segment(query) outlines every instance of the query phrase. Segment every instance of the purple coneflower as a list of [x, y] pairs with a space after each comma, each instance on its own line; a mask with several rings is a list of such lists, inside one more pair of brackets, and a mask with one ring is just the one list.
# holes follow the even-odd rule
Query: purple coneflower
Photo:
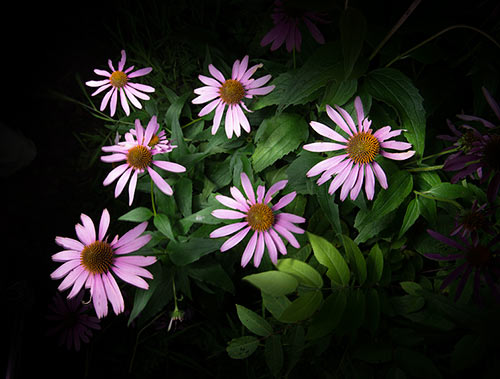
[[305, 24], [314, 39], [320, 44], [324, 44], [325, 40], [322, 34], [314, 22], [323, 23], [327, 23], [317, 12], [307, 11], [301, 8], [296, 8], [285, 1], [275, 0], [272, 16], [274, 26], [263, 38], [260, 43], [262, 47], [271, 43], [271, 51], [277, 50], [284, 42], [289, 53], [294, 49], [300, 51], [301, 47], [302, 37], [299, 27], [301, 21]]
[[460, 251], [460, 253], [447, 255], [435, 254], [424, 254], [424, 256], [430, 259], [440, 261], [456, 261], [458, 264], [442, 283], [440, 289], [443, 290], [461, 275], [455, 294], [455, 302], [459, 298], [467, 281], [474, 271], [474, 298], [479, 302], [479, 294], [481, 279], [487, 283], [496, 299], [500, 302], [500, 291], [495, 280], [500, 274], [499, 264], [500, 262], [498, 251], [493, 250], [494, 245], [499, 241], [500, 235], [497, 234], [488, 244], [484, 245], [477, 240], [470, 243], [466, 239], [461, 238], [462, 244], [439, 233], [428, 229], [427, 232], [434, 238]]
[[67, 350], [72, 350], [79, 351], [82, 343], [88, 343], [92, 335], [92, 330], [101, 330], [99, 319], [86, 313], [90, 308], [89, 304], [82, 303], [84, 292], [82, 289], [74, 298], [68, 299], [64, 299], [58, 291], [54, 296], [52, 302], [49, 306], [51, 313], [47, 315], [47, 319], [55, 322], [58, 324], [47, 331], [47, 335], [57, 336], [59, 345], [61, 346], [65, 345]]
[[478, 206], [478, 201], [474, 199], [471, 209], [457, 215], [455, 219], [455, 229], [450, 234], [450, 236], [458, 235], [464, 238], [470, 236], [473, 243], [478, 243], [480, 231], [484, 231], [494, 236], [494, 232], [487, 217], [492, 213], [491, 209], [485, 209], [488, 203]]
[[202, 75], [198, 76], [199, 80], [206, 86], [195, 89], [193, 93], [200, 95], [191, 101], [195, 104], [209, 103], [201, 109], [198, 115], [200, 117], [207, 115], [215, 109], [215, 115], [213, 121], [212, 134], [216, 133], [219, 127], [226, 105], [225, 129], [227, 137], [231, 139], [233, 131], [238, 138], [240, 136], [242, 127], [248, 134], [250, 131], [250, 125], [243, 111], [251, 112], [243, 102], [243, 98], [251, 98], [255, 95], [265, 95], [271, 92], [275, 87], [274, 85], [261, 87], [271, 79], [271, 75], [266, 75], [260, 78], [256, 79], [251, 78], [257, 69], [263, 67], [262, 63], [255, 65], [247, 70], [249, 57], [245, 56], [242, 61], [236, 60], [233, 65], [231, 79], [226, 80], [221, 72], [211, 64], [208, 65], [209, 71], [213, 78]]
[[110, 59], [108, 65], [111, 71], [96, 69], [93, 71], [98, 75], [106, 77], [106, 79], [94, 81], [95, 80], [87, 81], [86, 86], [99, 88], [91, 95], [94, 96], [109, 88], [109, 90], [101, 101], [100, 111], [103, 111], [110, 102], [111, 117], [113, 117], [116, 110], [118, 95], [120, 96], [121, 105], [127, 116], [130, 114], [130, 108], [128, 102], [129, 100], [137, 109], [143, 108], [137, 98], [144, 100], [148, 100], [151, 98], [143, 92], [151, 93], [156, 90], [148, 85], [130, 82], [130, 79], [146, 75], [152, 71], [151, 67], [141, 69], [131, 72], [135, 68], [132, 66], [124, 70], [126, 59], [126, 54], [124, 50], [121, 51], [121, 59], [118, 63], [118, 68], [116, 71]]
[[137, 251], [148, 243], [151, 239], [151, 235], [142, 235], [146, 229], [148, 223], [144, 222], [138, 225], [119, 238], [117, 234], [110, 243], [107, 234], [110, 221], [110, 214], [105, 208], [102, 213], [97, 233], [92, 219], [85, 214], [81, 214], [82, 224], [76, 224], [75, 228], [78, 240], [57, 236], [56, 243], [66, 249], [52, 256], [53, 262], [65, 262], [50, 275], [53, 280], [64, 278], [57, 290], [63, 291], [72, 286], [67, 298], [72, 298], [78, 294], [83, 286], [89, 288], [94, 308], [99, 318], [106, 316], [108, 311], [108, 299], [111, 304], [116, 315], [124, 311], [124, 301], [119, 287], [113, 275], [114, 274], [126, 282], [143, 289], [149, 289], [148, 283], [142, 278], [153, 278], [152, 274], [143, 267], [153, 264], [157, 259], [153, 256], [146, 256], [124, 255]]
[[253, 256], [255, 268], [259, 266], [266, 246], [271, 260], [276, 265], [279, 251], [283, 256], [288, 253], [285, 245], [278, 233], [282, 235], [293, 247], [299, 248], [300, 245], [292, 233], [304, 233], [304, 230], [293, 224], [306, 222], [304, 218], [293, 214], [277, 211], [289, 204], [297, 196], [295, 191], [284, 196], [274, 205], [270, 204], [273, 195], [287, 185], [287, 180], [280, 181], [272, 185], [266, 193], [265, 186], [257, 186], [257, 199], [251, 183], [246, 173], [241, 173], [241, 181], [246, 197], [234, 186], [229, 189], [233, 198], [217, 194], [216, 199], [222, 204], [232, 209], [218, 209], [211, 212], [214, 217], [222, 219], [245, 219], [243, 221], [224, 226], [215, 230], [210, 235], [211, 239], [237, 233], [225, 241], [220, 250], [225, 251], [235, 246], [252, 230], [253, 234], [248, 242], [241, 259], [241, 264], [244, 268]]
[[125, 161], [126, 162], [116, 167], [108, 174], [103, 183], [106, 187], [120, 177], [115, 188], [115, 197], [119, 197], [130, 177], [129, 188], [129, 206], [133, 202], [138, 176], [147, 170], [153, 181], [164, 194], [172, 195], [173, 191], [170, 185], [153, 169], [153, 165], [167, 171], [178, 173], [185, 172], [185, 167], [179, 164], [167, 161], [155, 159], [155, 156], [172, 150], [173, 146], [166, 142], [158, 143], [161, 141], [156, 133], [158, 126], [155, 115], [150, 120], [145, 131], [138, 119], [135, 120], [135, 130], [125, 134], [125, 141], [112, 146], [106, 146], [101, 149], [114, 154], [101, 157], [102, 161], [109, 163]]
[[357, 127], [350, 115], [342, 108], [335, 105], [336, 110], [327, 105], [326, 110], [329, 117], [335, 123], [347, 134], [347, 138], [324, 124], [314, 121], [310, 122], [311, 127], [319, 134], [335, 142], [317, 142], [304, 145], [305, 150], [316, 152], [341, 151], [341, 154], [326, 159], [313, 166], [306, 174], [310, 177], [323, 173], [316, 183], [320, 186], [336, 174], [330, 185], [328, 191], [331, 195], [342, 185], [340, 198], [343, 202], [349, 193], [352, 200], [356, 199], [365, 180], [365, 191], [368, 199], [372, 200], [374, 196], [375, 182], [375, 176], [384, 189], [388, 188], [387, 178], [382, 168], [375, 160], [378, 155], [395, 160], [404, 160], [413, 156], [416, 151], [410, 150], [400, 153], [388, 152], [384, 149], [391, 149], [400, 151], [410, 149], [412, 145], [406, 142], [390, 141], [389, 139], [400, 134], [403, 130], [391, 130], [391, 126], [385, 126], [372, 133], [371, 120], [365, 117], [362, 103], [359, 95], [354, 102], [358, 123]]

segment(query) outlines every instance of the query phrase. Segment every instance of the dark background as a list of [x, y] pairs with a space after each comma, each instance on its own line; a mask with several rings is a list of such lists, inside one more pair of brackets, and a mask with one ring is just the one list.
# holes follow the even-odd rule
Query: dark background
[[[49, 259], [59, 249], [54, 242], [55, 235], [74, 236], [74, 225], [78, 220], [80, 213], [105, 207], [107, 198], [92, 194], [92, 186], [101, 181], [94, 166], [87, 170], [81, 170], [81, 146], [74, 133], [93, 132], [101, 123], [80, 106], [53, 96], [53, 91], [84, 99], [74, 74], [82, 74], [82, 81], [94, 79], [92, 69], [104, 66], [108, 59], [120, 56], [107, 31], [107, 27], [115, 25], [119, 20], [121, 7], [131, 7], [129, 2], [108, 1], [95, 4], [88, 2], [72, 2], [57, 6], [48, 2], [37, 2], [29, 5], [19, 2], [12, 4], [8, 12], [4, 12], [1, 24], [2, 48], [2, 109], [0, 120], [19, 140], [2, 128], [1, 151], [12, 151], [28, 157], [36, 149], [34, 159], [12, 173], [2, 169], [2, 253], [2, 298], [7, 319], [4, 323], [3, 342], [9, 353], [4, 355], [2, 373], [9, 362], [16, 377], [21, 378], [48, 375], [52, 378], [81, 376], [82, 363], [86, 356], [66, 352], [45, 336], [47, 307], [60, 281], [51, 281], [49, 275], [58, 266]], [[443, 4], [436, 11], [429, 1], [424, 1], [404, 26], [405, 30], [416, 30], [415, 43], [439, 29], [434, 27], [437, 23], [446, 26], [456, 23], [466, 23], [478, 26], [490, 23], [499, 13], [493, 2], [482, 2], [476, 7], [457, 7], [454, 2]], [[410, 3], [382, 1], [388, 31]], [[460, 90], [457, 95], [472, 98], [469, 91], [471, 83], [454, 83]], [[420, 33], [426, 27], [421, 24], [428, 18], [430, 33]], [[119, 345], [126, 336], [118, 336], [115, 343]], [[451, 107], [457, 103], [457, 99], [447, 99]], [[99, 361], [106, 362], [106, 357], [99, 357]], [[120, 365], [124, 362], [107, 362]], [[377, 20], [379, 27], [384, 21]], [[407, 47], [414, 45], [408, 41]]]

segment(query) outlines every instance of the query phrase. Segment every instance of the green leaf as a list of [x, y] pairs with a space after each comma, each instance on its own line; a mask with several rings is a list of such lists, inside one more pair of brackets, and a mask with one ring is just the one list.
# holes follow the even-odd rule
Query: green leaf
[[249, 275], [242, 278], [258, 288], [263, 292], [276, 297], [288, 294], [293, 292], [297, 289], [298, 283], [297, 279], [292, 275], [285, 272], [277, 271], [268, 271]]
[[183, 177], [179, 179], [175, 185], [174, 195], [177, 202], [178, 208], [184, 217], [188, 217], [192, 212], [192, 201], [193, 187], [192, 182], [189, 178]]
[[415, 312], [419, 310], [424, 306], [425, 302], [424, 298], [419, 296], [411, 295], [404, 295], [402, 296], [397, 296], [390, 299], [392, 307], [397, 314], [403, 315]]
[[143, 222], [149, 220], [153, 215], [152, 211], [150, 209], [143, 207], [139, 207], [130, 211], [118, 218], [118, 220], [122, 221]]
[[438, 379], [443, 377], [442, 376], [438, 369], [431, 360], [420, 352], [402, 347], [397, 347], [394, 352], [394, 360], [406, 373], [412, 377], [421, 378], [434, 378]]
[[314, 255], [320, 264], [321, 264], [328, 268], [327, 275], [334, 284], [341, 286], [346, 286], [349, 284], [350, 276], [350, 271], [348, 266], [341, 254], [333, 245], [322, 237], [306, 232], [312, 247]]
[[382, 68], [371, 71], [367, 76], [365, 82], [366, 90], [376, 99], [384, 102], [393, 107], [397, 112], [401, 121], [401, 128], [406, 129], [405, 136], [412, 145], [418, 159], [422, 157], [425, 144], [425, 133], [426, 121], [425, 110], [423, 106], [423, 99], [409, 78], [396, 69], [390, 68]]
[[320, 291], [313, 291], [311, 292], [307, 292], [301, 295], [292, 302], [283, 312], [279, 318], [279, 321], [287, 323], [294, 323], [300, 321], [305, 320], [309, 318], [314, 314], [321, 304], [323, 300], [323, 297]]
[[306, 335], [306, 339], [310, 340], [320, 338], [328, 334], [337, 327], [341, 319], [347, 303], [347, 297], [344, 291], [337, 291], [328, 296], [328, 297], [319, 311], [312, 320]]
[[347, 301], [345, 309], [340, 322], [336, 330], [336, 334], [343, 335], [352, 332], [360, 328], [363, 324], [365, 318], [366, 308], [366, 301], [364, 292], [359, 288], [354, 289], [350, 289], [346, 291]]
[[398, 238], [401, 238], [412, 225], [413, 225], [420, 215], [420, 211], [419, 204], [416, 198], [410, 201], [407, 207], [403, 222], [400, 229]]
[[255, 173], [259, 172], [271, 165], [277, 160], [294, 150], [303, 142], [308, 138], [308, 125], [302, 116], [295, 114], [286, 114], [284, 113], [262, 121], [258, 131], [262, 131], [258, 140], [256, 135], [256, 142], [257, 146], [251, 158]]
[[422, 286], [418, 283], [411, 281], [404, 281], [399, 283], [402, 288], [407, 294], [412, 295], [419, 296], [423, 294], [423, 290]]
[[342, 233], [339, 214], [339, 209], [338, 205], [334, 202], [335, 194], [331, 196], [328, 192], [328, 185], [316, 186], [315, 184], [315, 193], [317, 197], [318, 202], [325, 215], [332, 226], [337, 236]]
[[181, 225], [189, 225], [193, 223], [211, 224], [213, 225], [221, 223], [221, 220], [214, 217], [211, 214], [213, 210], [221, 208], [221, 205], [211, 205], [213, 206], [208, 206], [195, 213], [192, 214], [180, 220]]
[[293, 189], [299, 194], [313, 194], [314, 190], [317, 186], [312, 179], [308, 178], [305, 174], [309, 169], [322, 160], [319, 154], [306, 151], [307, 150], [303, 150], [298, 153], [296, 157], [289, 166], [286, 172], [288, 179], [288, 186]]
[[323, 284], [322, 278], [318, 271], [308, 264], [299, 260], [291, 258], [287, 258], [278, 260], [276, 267], [280, 272], [284, 272], [290, 274], [296, 278], [300, 284], [311, 287], [316, 288], [322, 288]]
[[281, 339], [281, 335], [273, 335], [266, 339], [265, 346], [265, 356], [266, 362], [273, 376], [277, 377], [283, 366], [283, 351]]
[[168, 244], [167, 251], [171, 260], [175, 265], [180, 266], [186, 265], [196, 261], [202, 257], [219, 249], [223, 242], [217, 239], [193, 238], [185, 242], [180, 242], [172, 241]]
[[302, 355], [304, 349], [305, 337], [304, 329], [301, 325], [293, 326], [288, 334], [290, 341], [290, 347], [289, 351], [287, 355], [287, 361], [288, 363], [287, 372], [284, 377], [288, 377], [288, 375], [299, 361]]
[[439, 184], [424, 192], [424, 193], [429, 194], [437, 198], [439, 198], [451, 200], [459, 198], [463, 198], [471, 195], [471, 191], [466, 187], [459, 184], [445, 183], [441, 183]]
[[177, 161], [179, 157], [180, 157], [189, 153], [186, 143], [185, 144], [183, 133], [179, 121], [180, 115], [186, 101], [189, 96], [191, 96], [191, 92], [188, 92], [178, 97], [172, 102], [166, 113], [165, 120], [167, 128], [171, 130], [172, 136], [172, 140], [173, 144], [177, 146], [171, 153], [173, 159]]
[[171, 240], [175, 241], [175, 236], [170, 222], [169, 217], [164, 214], [159, 213], [154, 216], [154, 224], [155, 226], [160, 232]]
[[366, 261], [367, 265], [367, 273], [368, 283], [371, 284], [378, 283], [381, 279], [383, 272], [384, 262], [383, 253], [377, 243], [371, 249], [368, 256]]
[[370, 331], [373, 337], [379, 326], [380, 316], [380, 301], [377, 290], [374, 288], [370, 288], [366, 293], [366, 315], [364, 323], [365, 327]]
[[435, 228], [437, 220], [437, 213], [436, 200], [431, 199], [421, 196], [417, 196], [417, 201], [419, 205], [419, 210], [421, 214], [430, 224], [432, 228]]
[[248, 357], [253, 354], [259, 345], [259, 341], [256, 337], [252, 336], [244, 336], [238, 338], [232, 339], [227, 346], [226, 350], [229, 356], [234, 359], [243, 359]]
[[373, 342], [375, 343], [363, 344], [358, 347], [353, 354], [353, 358], [359, 359], [365, 362], [372, 364], [378, 364], [392, 361], [392, 346], [386, 343], [382, 342]]
[[327, 104], [331, 106], [336, 105], [334, 104], [341, 106], [347, 102], [356, 92], [358, 84], [357, 80], [353, 79], [353, 80], [334, 81], [327, 86], [320, 105], [319, 104], [319, 109], [324, 110]]
[[355, 9], [348, 7], [343, 13], [340, 20], [340, 31], [343, 55], [344, 59], [344, 74], [345, 78], [349, 77], [361, 51], [366, 33], [366, 21], [362, 13]]
[[281, 316], [285, 309], [287, 309], [291, 302], [287, 297], [283, 295], [279, 296], [274, 296], [270, 295], [265, 292], [261, 292], [262, 299], [264, 307], [273, 315], [273, 317], [279, 320]]
[[211, 284], [228, 292], [234, 294], [235, 290], [233, 283], [230, 277], [222, 267], [219, 263], [215, 263], [211, 262], [207, 263], [205, 261], [202, 265], [200, 261], [199, 263], [192, 264], [188, 266], [188, 274], [193, 278], [199, 281], [204, 282]]
[[273, 330], [270, 324], [262, 317], [256, 313], [245, 307], [241, 305], [236, 304], [237, 315], [242, 323], [247, 329], [253, 333], [264, 337], [272, 334]]
[[367, 268], [365, 259], [362, 253], [357, 244], [346, 235], [342, 235], [342, 239], [343, 243], [348, 259], [353, 266], [359, 283], [361, 285], [365, 282], [367, 275]]

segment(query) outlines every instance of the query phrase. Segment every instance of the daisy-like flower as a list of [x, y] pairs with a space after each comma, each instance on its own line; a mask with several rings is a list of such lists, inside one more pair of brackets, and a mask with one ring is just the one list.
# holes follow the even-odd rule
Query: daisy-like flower
[[128, 283], [143, 289], [148, 289], [149, 285], [143, 278], [153, 279], [152, 274], [143, 267], [153, 264], [157, 259], [153, 256], [145, 256], [125, 255], [139, 250], [151, 240], [151, 235], [142, 235], [146, 229], [148, 223], [144, 222], [138, 225], [119, 238], [117, 234], [110, 243], [107, 234], [110, 221], [110, 216], [108, 210], [104, 209], [101, 216], [99, 227], [97, 231], [91, 218], [81, 213], [82, 224], [76, 224], [75, 228], [78, 240], [70, 238], [57, 236], [55, 242], [66, 249], [51, 256], [54, 262], [65, 262], [51, 274], [51, 278], [55, 280], [64, 278], [58, 288], [59, 291], [63, 291], [73, 286], [67, 297], [71, 299], [79, 293], [83, 286], [89, 288], [94, 308], [99, 318], [106, 316], [108, 312], [108, 301], [111, 303], [114, 313], [118, 314], [124, 311], [124, 301], [119, 287], [113, 274]]
[[455, 301], [459, 299], [466, 283], [472, 273], [474, 273], [474, 298], [479, 301], [479, 292], [482, 279], [489, 287], [496, 299], [500, 302], [500, 291], [497, 284], [494, 279], [500, 275], [500, 267], [499, 269], [500, 258], [498, 250], [493, 250], [495, 244], [499, 243], [500, 235], [497, 235], [486, 244], [482, 244], [477, 240], [471, 243], [462, 237], [462, 244], [437, 232], [428, 229], [427, 232], [435, 239], [460, 251], [459, 253], [446, 255], [436, 254], [424, 254], [427, 258], [438, 261], [456, 261], [457, 265], [451, 273], [444, 280], [440, 288], [442, 290], [449, 286], [451, 283], [461, 275], [455, 294]]
[[307, 11], [302, 8], [297, 8], [285, 1], [275, 0], [272, 16], [274, 26], [263, 38], [260, 43], [262, 47], [271, 44], [271, 51], [276, 51], [284, 42], [289, 53], [294, 49], [300, 52], [302, 40], [302, 36], [299, 27], [301, 21], [305, 24], [313, 38], [320, 44], [324, 44], [325, 40], [322, 34], [314, 22], [323, 23], [327, 23], [318, 12]]
[[212, 134], [216, 133], [219, 127], [226, 105], [225, 129], [227, 137], [231, 138], [234, 133], [238, 137], [240, 136], [242, 127], [248, 134], [250, 131], [250, 125], [243, 111], [251, 112], [243, 102], [243, 98], [251, 98], [255, 95], [265, 95], [271, 92], [275, 87], [274, 85], [262, 87], [272, 78], [269, 74], [257, 79], [250, 78], [258, 69], [264, 66], [260, 63], [247, 69], [249, 57], [245, 56], [241, 61], [237, 60], [233, 63], [231, 79], [225, 79], [223, 74], [213, 65], [209, 64], [208, 69], [213, 78], [202, 75], [198, 76], [199, 80], [206, 86], [195, 89], [193, 93], [200, 95], [191, 101], [195, 104], [209, 103], [201, 109], [198, 115], [200, 117], [207, 115], [215, 109], [215, 115], [213, 121]]
[[[342, 108], [335, 105], [336, 110], [327, 105], [326, 110], [329, 117], [335, 123], [347, 134], [347, 138], [324, 124], [314, 121], [310, 122], [311, 127], [319, 134], [335, 142], [317, 142], [304, 145], [304, 149], [313, 152], [341, 151], [341, 154], [326, 159], [313, 166], [307, 173], [308, 178], [323, 173], [316, 183], [320, 186], [327, 181], [334, 175], [336, 175], [330, 184], [328, 193], [332, 194], [342, 185], [340, 198], [343, 202], [349, 193], [352, 200], [356, 200], [364, 181], [366, 195], [369, 200], [373, 200], [375, 185], [375, 176], [384, 190], [388, 188], [387, 178], [382, 168], [375, 160], [376, 156], [380, 154], [384, 157], [395, 160], [404, 160], [413, 156], [416, 152], [411, 150], [411, 143], [388, 140], [393, 137], [401, 134], [402, 129], [392, 130], [390, 126], [385, 126], [372, 133], [371, 120], [365, 119], [363, 106], [359, 95], [354, 102], [358, 122], [357, 127], [349, 114]], [[403, 150], [409, 150], [401, 153], [389, 152], [384, 149]]]
[[[167, 139], [166, 134], [164, 130], [159, 131], [160, 126], [157, 121], [157, 117], [153, 116], [148, 124], [152, 124], [152, 136], [148, 146], [156, 150], [160, 153], [168, 153], [178, 146], [172, 145], [170, 140]], [[133, 137], [133, 138], [137, 139], [137, 134], [136, 129], [131, 129], [125, 134], [125, 140], [129, 139], [131, 138], [126, 136], [129, 132]], [[118, 139], [115, 143], [116, 144], [120, 143]]]
[[155, 184], [162, 192], [168, 195], [172, 195], [173, 191], [170, 185], [153, 169], [153, 165], [167, 171], [178, 173], [185, 172], [186, 168], [179, 164], [167, 161], [154, 159], [156, 155], [171, 151], [174, 146], [164, 141], [160, 144], [161, 140], [156, 133], [158, 129], [157, 116], [153, 116], [149, 122], [145, 130], [138, 119], [135, 120], [135, 130], [125, 134], [125, 141], [112, 146], [103, 146], [102, 151], [113, 153], [109, 155], [101, 157], [102, 162], [112, 163], [124, 161], [126, 162], [116, 167], [108, 174], [103, 183], [106, 187], [119, 177], [115, 190], [115, 197], [119, 197], [130, 177], [129, 188], [129, 206], [133, 202], [138, 176], [140, 174], [147, 171]]
[[47, 331], [48, 336], [58, 336], [58, 342], [60, 346], [65, 346], [67, 350], [72, 350], [79, 351], [82, 343], [89, 343], [92, 334], [92, 330], [101, 330], [99, 319], [87, 313], [90, 308], [88, 304], [83, 303], [84, 290], [81, 290], [74, 298], [68, 299], [64, 299], [58, 292], [54, 295], [52, 304], [48, 305], [51, 312], [46, 318], [57, 324]]
[[107, 79], [86, 81], [86, 85], [90, 87], [98, 87], [96, 91], [91, 95], [94, 96], [105, 90], [110, 89], [103, 98], [100, 107], [100, 111], [103, 111], [110, 102], [110, 114], [112, 118], [116, 111], [118, 97], [119, 95], [121, 105], [126, 115], [130, 114], [129, 100], [136, 108], [141, 109], [142, 106], [138, 99], [147, 100], [151, 98], [145, 93], [151, 93], [156, 90], [148, 85], [130, 82], [130, 79], [146, 75], [152, 71], [151, 67], [139, 69], [133, 72], [134, 66], [131, 66], [124, 70], [126, 59], [126, 54], [124, 50], [121, 51], [121, 58], [118, 64], [118, 68], [116, 71], [110, 59], [108, 61], [109, 71], [98, 69], [93, 70], [97, 75], [105, 77]]
[[276, 265], [279, 251], [282, 255], [287, 255], [287, 249], [280, 235], [284, 237], [293, 247], [300, 248], [299, 244], [292, 232], [301, 234], [305, 231], [293, 224], [306, 222], [304, 218], [293, 214], [277, 211], [292, 202], [296, 195], [295, 191], [284, 196], [274, 205], [270, 204], [273, 195], [287, 185], [288, 181], [284, 180], [274, 183], [266, 193], [265, 186], [257, 186], [257, 199], [251, 183], [246, 173], [241, 173], [241, 181], [246, 197], [234, 186], [229, 189], [233, 198], [217, 194], [216, 199], [222, 204], [232, 209], [217, 209], [212, 212], [213, 216], [220, 219], [245, 219], [243, 221], [223, 226], [215, 230], [210, 234], [210, 238], [218, 238], [237, 233], [224, 242], [220, 250], [223, 252], [237, 245], [252, 229], [253, 233], [248, 243], [241, 258], [241, 264], [244, 268], [253, 256], [255, 268], [259, 266], [266, 246], [271, 260]]
[[487, 203], [479, 206], [477, 200], [473, 200], [471, 209], [457, 215], [455, 219], [455, 229], [450, 234], [450, 236], [458, 235], [463, 238], [470, 237], [473, 243], [479, 243], [479, 232], [484, 231], [494, 236], [494, 231], [488, 218], [492, 213], [492, 209], [486, 209]]

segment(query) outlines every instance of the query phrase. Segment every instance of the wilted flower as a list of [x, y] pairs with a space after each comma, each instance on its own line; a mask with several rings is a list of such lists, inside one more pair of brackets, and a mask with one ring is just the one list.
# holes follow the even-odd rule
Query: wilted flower
[[329, 118], [339, 126], [349, 137], [346, 138], [329, 127], [321, 123], [314, 121], [310, 122], [311, 127], [319, 134], [335, 142], [317, 142], [304, 145], [303, 149], [314, 152], [341, 151], [341, 154], [326, 159], [313, 166], [306, 174], [310, 177], [323, 173], [316, 183], [320, 186], [336, 174], [330, 185], [328, 191], [331, 195], [342, 185], [340, 199], [344, 201], [349, 193], [352, 200], [356, 199], [365, 180], [365, 190], [368, 200], [374, 199], [375, 176], [384, 189], [388, 188], [387, 178], [382, 168], [375, 160], [378, 155], [395, 160], [404, 160], [413, 156], [416, 151], [410, 150], [400, 153], [389, 152], [384, 149], [405, 150], [412, 148], [410, 143], [397, 141], [390, 141], [389, 139], [400, 134], [403, 130], [391, 130], [391, 126], [385, 126], [372, 133], [371, 120], [365, 117], [362, 103], [359, 95], [354, 102], [358, 123], [357, 127], [351, 116], [342, 108], [336, 105], [337, 112], [327, 104], [326, 109]]

